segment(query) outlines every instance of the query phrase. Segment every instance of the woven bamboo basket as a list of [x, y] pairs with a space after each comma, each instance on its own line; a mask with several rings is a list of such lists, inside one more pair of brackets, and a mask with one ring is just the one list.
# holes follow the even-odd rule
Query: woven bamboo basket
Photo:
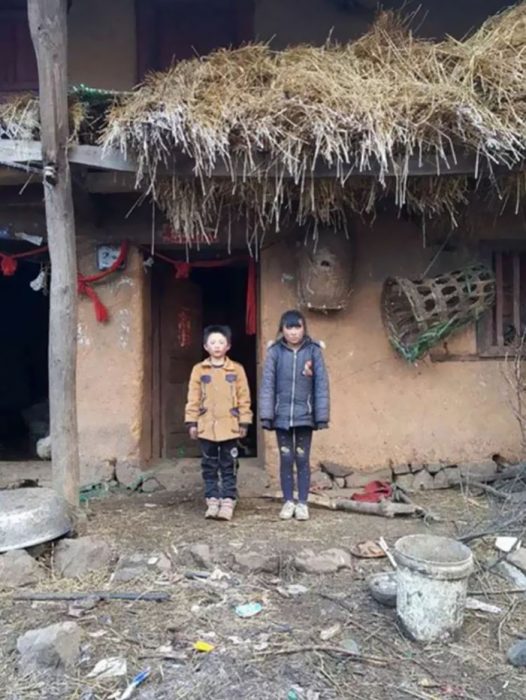
[[351, 240], [342, 233], [327, 229], [320, 232], [316, 238], [305, 243], [300, 250], [298, 260], [298, 299], [300, 306], [316, 311], [336, 311], [344, 308], [352, 289], [352, 266], [353, 260]]
[[431, 348], [455, 331], [475, 321], [487, 310], [492, 307], [495, 301], [495, 279], [491, 270], [485, 266], [479, 264], [431, 278], [412, 280], [404, 278], [388, 278], [384, 283], [381, 303], [383, 320], [391, 343], [404, 359], [413, 362], [425, 355]]

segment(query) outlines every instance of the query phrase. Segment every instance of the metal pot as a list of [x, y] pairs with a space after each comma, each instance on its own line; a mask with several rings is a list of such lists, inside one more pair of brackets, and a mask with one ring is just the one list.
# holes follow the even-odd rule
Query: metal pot
[[71, 530], [72, 525], [67, 503], [54, 491], [48, 488], [20, 488], [22, 489], [0, 491], [0, 552], [26, 548], [55, 539], [64, 535]]

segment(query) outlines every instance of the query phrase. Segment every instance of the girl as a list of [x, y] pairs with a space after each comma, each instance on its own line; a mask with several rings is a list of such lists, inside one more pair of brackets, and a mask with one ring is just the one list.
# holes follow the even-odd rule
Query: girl
[[[282, 314], [276, 341], [270, 346], [265, 363], [260, 394], [259, 410], [263, 428], [276, 431], [280, 460], [280, 477], [284, 500], [280, 515], [281, 519], [288, 520], [295, 516], [296, 520], [309, 520], [307, 501], [310, 484], [310, 450], [313, 430], [327, 428], [329, 421], [329, 382], [320, 344], [308, 337], [305, 317], [295, 309]], [[294, 463], [297, 470], [298, 504], [294, 504]]]

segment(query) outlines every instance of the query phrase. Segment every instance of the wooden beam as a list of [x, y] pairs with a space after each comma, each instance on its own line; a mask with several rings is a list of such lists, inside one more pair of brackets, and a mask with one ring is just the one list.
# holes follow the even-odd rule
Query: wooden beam
[[[384, 173], [388, 177], [396, 177], [406, 170], [411, 177], [445, 175], [474, 175], [477, 171], [477, 159], [474, 154], [460, 153], [456, 159], [446, 163], [433, 158], [410, 158], [406, 168], [402, 161], [392, 163]], [[71, 145], [68, 150], [69, 162], [104, 171], [135, 175], [138, 169], [137, 159], [130, 153], [125, 157], [118, 149], [104, 149], [100, 146], [82, 145]], [[39, 141], [18, 141], [0, 140], [0, 164], [40, 163], [42, 159], [42, 148]], [[313, 178], [358, 177], [378, 177], [382, 171], [378, 162], [372, 162], [369, 167], [361, 169], [356, 165], [345, 166], [341, 173], [334, 168], [320, 161], [312, 171]], [[261, 177], [264, 172], [272, 177], [280, 175], [278, 169], [270, 163], [263, 153], [254, 157], [254, 168], [245, 169], [241, 161], [234, 165], [234, 172], [237, 176], [248, 178]], [[160, 174], [191, 177], [195, 174], [195, 162], [183, 153], [174, 154], [173, 161], [159, 170]], [[526, 169], [526, 163], [521, 163], [514, 167], [494, 166], [492, 174], [505, 174]], [[224, 163], [218, 163], [211, 173], [212, 177], [231, 177], [231, 173]], [[487, 164], [478, 165], [478, 173], [489, 174]], [[129, 192], [134, 188], [135, 180], [131, 178], [128, 181]], [[108, 179], [101, 176], [101, 180], [107, 183]]]
[[28, 0], [29, 26], [38, 64], [42, 144], [31, 144], [31, 148], [41, 149], [48, 242], [52, 268], [50, 300], [49, 347], [49, 388], [53, 486], [73, 507], [79, 503], [79, 460], [76, 391], [77, 277], [76, 245], [70, 168], [68, 159], [67, 44], [67, 0]]

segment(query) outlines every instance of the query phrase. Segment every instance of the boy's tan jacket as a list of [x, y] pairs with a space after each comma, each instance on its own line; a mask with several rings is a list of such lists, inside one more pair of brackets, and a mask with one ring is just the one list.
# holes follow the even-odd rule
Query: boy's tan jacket
[[217, 442], [239, 438], [240, 426], [252, 423], [252, 412], [250, 406], [250, 391], [244, 367], [226, 357], [223, 367], [213, 367], [209, 358], [194, 366], [190, 377], [187, 402], [185, 410], [185, 424], [197, 424], [198, 437]]

